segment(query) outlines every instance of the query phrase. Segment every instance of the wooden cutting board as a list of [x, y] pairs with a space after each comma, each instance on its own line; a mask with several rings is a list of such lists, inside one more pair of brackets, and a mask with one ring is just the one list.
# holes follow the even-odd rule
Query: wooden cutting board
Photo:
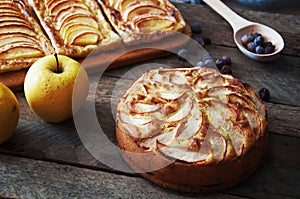
[[[132, 48], [121, 46], [119, 50], [110, 52], [100, 53], [94, 52], [87, 57], [82, 59], [77, 60], [91, 73], [96, 72], [102, 70], [108, 70], [117, 68], [127, 66], [131, 64], [137, 63], [161, 57], [171, 54], [170, 50], [174, 51], [179, 49], [185, 45], [188, 42], [189, 38], [192, 34], [190, 27], [187, 25], [183, 33], [189, 37], [172, 36], [168, 38], [160, 40], [156, 43], [146, 44], [136, 47]], [[9, 87], [12, 91], [22, 90], [26, 74], [28, 69], [22, 69], [24, 70], [2, 73], [0, 73], [0, 81]], [[156, 45], [159, 48], [155, 48]]]

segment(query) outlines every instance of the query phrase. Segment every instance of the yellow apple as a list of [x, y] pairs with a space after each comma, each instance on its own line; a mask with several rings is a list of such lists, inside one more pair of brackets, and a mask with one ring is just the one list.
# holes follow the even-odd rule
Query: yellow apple
[[[58, 55], [49, 55], [42, 58], [35, 62], [29, 69], [26, 75], [24, 83], [24, 90], [27, 101], [32, 110], [42, 119], [47, 122], [56, 123], [61, 122], [72, 117], [79, 109], [87, 97], [89, 88], [89, 79], [86, 70], [75, 60], [63, 55]], [[76, 100], [72, 99], [76, 97]]]
[[12, 91], [5, 85], [1, 83], [0, 84], [0, 144], [10, 139], [13, 135], [17, 126], [20, 114], [20, 110], [19, 103], [16, 97]]

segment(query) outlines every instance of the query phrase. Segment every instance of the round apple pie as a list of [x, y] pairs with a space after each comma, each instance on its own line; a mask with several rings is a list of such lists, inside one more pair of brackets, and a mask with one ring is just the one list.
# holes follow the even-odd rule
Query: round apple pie
[[119, 147], [123, 151], [122, 156], [132, 168], [146, 178], [162, 186], [182, 191], [194, 192], [205, 191], [215, 191], [235, 185], [253, 174], [262, 163], [267, 141], [267, 126], [265, 106], [253, 88], [230, 75], [224, 75], [213, 69], [207, 68], [188, 68], [166, 69], [161, 68], [148, 71], [132, 83], [118, 103], [116, 119], [116, 133]]

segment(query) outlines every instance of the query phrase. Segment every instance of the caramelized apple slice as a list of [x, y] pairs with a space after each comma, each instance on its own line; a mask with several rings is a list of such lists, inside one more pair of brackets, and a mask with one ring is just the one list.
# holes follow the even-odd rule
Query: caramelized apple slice
[[1, 15], [0, 22], [20, 22], [28, 25], [29, 24], [23, 17], [15, 15], [9, 14], [4, 14], [6, 15]]
[[196, 76], [196, 78], [194, 82], [195, 88], [200, 89], [208, 89], [217, 86], [221, 86], [225, 80], [224, 79], [219, 73], [214, 73], [210, 71], [205, 71], [204, 74], [203, 74]]
[[217, 162], [219, 162], [223, 160], [225, 156], [227, 147], [226, 141], [222, 135], [213, 131], [209, 131], [205, 139], [207, 139], [211, 146], [214, 160]]
[[230, 130], [230, 133], [228, 134], [231, 141], [231, 143], [238, 157], [239, 156], [242, 154], [245, 141], [245, 136], [244, 136], [242, 131], [239, 127], [235, 126]]
[[254, 133], [255, 134], [257, 139], [261, 136], [261, 122], [256, 112], [248, 108], [243, 110], [244, 115], [246, 118], [249, 124], [251, 129]]
[[139, 19], [135, 21], [134, 22], [135, 26], [139, 28], [139, 32], [144, 33], [149, 33], [161, 30], [167, 30], [171, 29], [174, 22], [167, 19], [158, 19], [154, 17], [146, 17], [148, 18]]
[[69, 8], [71, 8], [73, 3], [75, 5], [80, 4], [84, 4], [81, 1], [77, 0], [70, 1], [66, 0], [48, 0], [50, 1], [46, 1], [45, 5], [47, 9], [51, 12], [53, 12], [53, 10], [55, 7], [59, 8], [65, 4], [68, 3], [72, 3], [70, 4], [69, 4]]
[[2, 8], [4, 9], [0, 9], [0, 15], [2, 16], [10, 14], [12, 15], [19, 16], [20, 14], [18, 11], [12, 8]]
[[[89, 21], [86, 17], [77, 17], [79, 18], [75, 18], [71, 21], [70, 21], [63, 26], [62, 27], [60, 31], [61, 37], [63, 38], [67, 38], [67, 34], [68, 34], [74, 30], [75, 29], [81, 28], [82, 29], [86, 26], [88, 27], [86, 28], [91, 28], [97, 32], [98, 32], [97, 28], [97, 22], [96, 25], [91, 23], [93, 23], [94, 22], [89, 23], [92, 25], [90, 26], [82, 23], [78, 23], [77, 19], [78, 20]], [[92, 18], [91, 21], [94, 21]]]
[[191, 111], [191, 116], [183, 126], [184, 127], [179, 128], [177, 133], [176, 134], [176, 139], [182, 140], [183, 139], [188, 139], [195, 135], [200, 129], [202, 125], [203, 120], [202, 115], [202, 113], [197, 106], [193, 106], [192, 110]]
[[28, 23], [23, 22], [25, 21], [20, 21], [14, 20], [16, 21], [0, 21], [0, 28], [2, 27], [13, 26], [11, 25], [16, 26], [22, 27], [23, 26], [29, 28], [31, 28], [29, 24], [28, 26]]
[[142, 5], [136, 4], [125, 10], [122, 16], [124, 21], [128, 21], [133, 20], [136, 18], [144, 18], [143, 15], [148, 16], [153, 16], [157, 15], [158, 16], [167, 14], [165, 13], [167, 12], [163, 9], [162, 8], [150, 5]]
[[158, 134], [152, 137], [148, 137], [147, 139], [143, 139], [140, 144], [140, 146], [145, 147], [152, 149], [155, 149], [156, 147], [157, 142], [158, 142], [164, 145], [168, 145], [175, 140], [176, 133], [177, 133], [179, 128], [181, 128], [181, 124], [178, 124], [178, 125], [174, 127], [175, 126], [163, 128], [161, 132]]
[[249, 108], [255, 110], [255, 104], [248, 98], [243, 95], [234, 94], [230, 94], [229, 96], [228, 94], [228, 102], [237, 108], [243, 109], [245, 108]]
[[186, 100], [175, 113], [173, 113], [167, 118], [166, 122], [173, 122], [181, 120], [189, 115], [193, 106], [193, 102], [191, 98], [188, 97]]
[[96, 20], [93, 17], [89, 16], [80, 16], [75, 18], [74, 18], [65, 23], [62, 27], [60, 31], [65, 31], [65, 29], [67, 29], [71, 26], [75, 24], [80, 24], [80, 25], [93, 27], [97, 29], [98, 28], [98, 24]]
[[33, 42], [28, 40], [27, 41], [21, 38], [19, 38], [23, 40], [16, 40], [12, 41], [6, 40], [2, 41], [4, 40], [0, 40], [0, 49], [2, 48], [6, 49], [11, 48], [17, 46], [31, 46], [35, 48], [39, 47], [36, 45], [37, 44]]
[[209, 88], [208, 91], [208, 96], [217, 96], [224, 95], [222, 96], [226, 95], [225, 96], [233, 93], [236, 94], [236, 93], [241, 94], [244, 92], [240, 90], [240, 89], [229, 86], [214, 86], [216, 87]]
[[8, 25], [6, 26], [0, 26], [0, 34], [7, 33], [23, 33], [34, 37], [35, 35], [35, 34], [30, 27], [29, 27], [22, 25]]
[[37, 48], [30, 45], [18, 44], [16, 45], [14, 45], [6, 50], [1, 51], [0, 54], [0, 58], [2, 59], [6, 59], [8, 60], [18, 58], [25, 58], [40, 57], [44, 55], [44, 53], [42, 53], [40, 49]]
[[85, 46], [90, 45], [96, 45], [100, 39], [101, 38], [99, 34], [95, 34], [94, 32], [86, 32], [82, 34], [78, 34], [75, 36], [73, 38], [70, 42], [71, 45]]
[[66, 34], [65, 39], [66, 44], [80, 45], [97, 44], [97, 42], [100, 38], [100, 36], [97, 29], [90, 27], [86, 26], [83, 30], [82, 26], [78, 25], [78, 26], [73, 28]]
[[137, 3], [136, 2], [136, 0], [119, 0], [121, 1], [117, 1], [115, 5], [115, 8], [118, 8], [121, 12], [125, 10], [133, 4]]
[[[122, 123], [123, 128], [132, 136], [138, 138], [148, 138], [156, 135], [160, 132], [162, 128], [162, 124], [160, 121], [156, 120], [155, 121], [151, 121], [148, 123], [141, 124], [133, 123]], [[131, 120], [130, 122], [132, 122]]]
[[131, 105], [129, 105], [129, 110], [133, 112], [133, 113], [137, 113], [140, 114], [153, 112], [158, 111], [161, 107], [157, 105], [147, 104], [139, 103], [135, 103]]
[[93, 17], [89, 11], [85, 10], [77, 10], [73, 12], [62, 12], [62, 14], [56, 16], [56, 17], [52, 20], [57, 21], [56, 28], [59, 30], [68, 22], [76, 18], [81, 17]]
[[224, 130], [225, 131], [230, 131], [230, 130], [232, 127], [232, 122], [235, 121], [236, 121], [237, 117], [238, 114], [237, 114], [236, 110], [235, 110], [229, 106], [228, 106], [220, 101], [216, 101], [212, 100], [210, 102], [210, 106], [207, 107], [206, 110], [207, 115], [211, 124], [214, 127], [220, 131]]
[[159, 92], [159, 97], [167, 100], [176, 100], [182, 97], [183, 97], [184, 93], [184, 90], [177, 90], [177, 92], [163, 92], [165, 91]]
[[266, 115], [266, 109], [257, 93], [252, 87], [247, 84], [245, 84], [245, 87], [250, 95], [252, 99], [255, 104], [258, 111], [260, 115]]
[[157, 141], [157, 150], [163, 154], [169, 157], [173, 158], [177, 160], [180, 160], [188, 162], [201, 162], [206, 160], [207, 157], [208, 159], [209, 154], [205, 151], [206, 152], [197, 151], [193, 151], [186, 148], [178, 148], [170, 147], [167, 145], [162, 144]]
[[34, 45], [36, 45], [35, 41], [30, 37], [26, 37], [26, 35], [19, 34], [19, 35], [3, 34], [1, 35], [0, 36], [0, 46], [3, 46], [8, 45], [13, 43], [22, 42]]
[[50, 9], [49, 7], [49, 15], [51, 16], [55, 16], [59, 14], [60, 12], [64, 12], [70, 10], [76, 10], [80, 8], [83, 9], [88, 10], [88, 7], [86, 5], [79, 1], [72, 1], [66, 0], [58, 3], [53, 6], [52, 5]]
[[181, 86], [186, 88], [186, 87], [188, 84], [188, 82], [185, 75], [184, 74], [179, 72], [177, 72], [169, 74], [169, 78], [170, 82], [171, 82], [176, 85]]
[[12, 2], [7, 1], [5, 2], [1, 1], [0, 4], [0, 10], [3, 9], [12, 9], [14, 5], [12, 4], [10, 3]]
[[151, 123], [151, 117], [148, 116], [144, 116], [138, 115], [135, 117], [132, 115], [127, 114], [129, 113], [119, 112], [119, 115], [120, 119], [123, 123], [130, 124], [139, 125], [143, 125]]

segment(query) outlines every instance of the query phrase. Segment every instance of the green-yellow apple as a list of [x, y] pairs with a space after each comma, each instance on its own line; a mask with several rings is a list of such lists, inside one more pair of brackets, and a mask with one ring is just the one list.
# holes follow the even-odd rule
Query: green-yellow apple
[[[87, 97], [89, 89], [89, 79], [86, 70], [75, 60], [63, 55], [57, 55], [55, 54], [46, 56], [36, 61], [29, 69], [26, 75], [24, 83], [24, 90], [27, 101], [32, 110], [42, 119], [47, 122], [56, 123], [61, 122], [73, 116], [79, 109]], [[75, 96], [77, 100], [72, 100]]]
[[0, 84], [0, 144], [1, 144], [11, 138], [13, 135], [17, 126], [20, 114], [20, 109], [18, 100], [12, 91], [5, 85], [1, 83]]

